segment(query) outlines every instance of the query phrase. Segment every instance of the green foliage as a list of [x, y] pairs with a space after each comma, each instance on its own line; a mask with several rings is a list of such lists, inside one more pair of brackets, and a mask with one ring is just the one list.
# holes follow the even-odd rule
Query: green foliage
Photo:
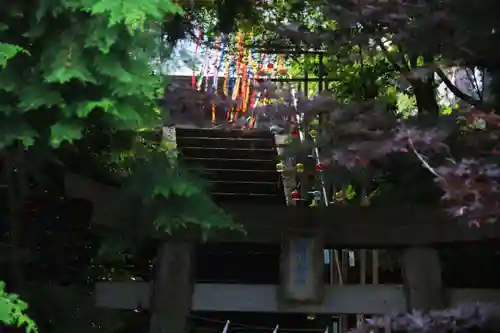
[[200, 176], [188, 171], [177, 159], [176, 151], [170, 148], [167, 143], [149, 145], [140, 135], [132, 153], [121, 154], [120, 161], [116, 163], [117, 167], [127, 171], [128, 176], [124, 184], [127, 193], [141, 200], [143, 209], [147, 212], [155, 212], [154, 224], [159, 229], [170, 233], [177, 228], [192, 225], [198, 226], [205, 231], [215, 228], [237, 228], [230, 219], [211, 199], [208, 194], [208, 183], [204, 182]]
[[0, 322], [7, 325], [14, 325], [18, 327], [24, 327], [26, 333], [37, 333], [38, 331], [37, 327], [35, 323], [26, 313], [28, 307], [27, 303], [20, 299], [18, 295], [5, 292], [5, 283], [2, 281], [0, 281]]
[[[198, 226], [203, 229], [234, 227], [230, 219], [212, 202], [204, 184], [178, 164], [173, 147], [159, 143], [150, 133], [157, 134], [164, 121], [156, 103], [163, 97], [164, 80], [153, 61], [170, 51], [164, 44], [164, 22], [173, 16], [182, 16], [184, 11], [171, 0], [42, 0], [35, 3], [13, 2], [3, 5], [0, 15], [0, 160], [13, 161], [13, 167], [2, 162], [3, 171], [11, 181], [16, 197], [10, 202], [9, 212], [22, 211], [28, 197], [38, 191], [47, 193], [46, 188], [51, 188], [62, 197], [60, 179], [45, 167], [57, 165], [57, 170], [81, 173], [94, 179], [117, 187], [117, 199], [138, 204], [119, 207], [126, 217], [110, 233], [122, 242], [111, 249], [116, 256], [131, 244], [138, 245], [152, 231], [144, 225], [153, 220], [158, 230], [170, 232], [181, 226]], [[86, 332], [101, 331], [112, 332], [117, 328], [115, 318], [95, 307], [94, 299], [78, 288], [59, 288], [50, 286], [26, 291], [32, 312], [41, 328], [50, 327], [52, 332], [77, 331]], [[0, 287], [0, 319], [7, 324], [24, 325], [28, 331], [36, 331], [36, 326], [24, 313], [27, 305], [14, 295], [4, 293], [3, 283]], [[79, 274], [86, 277], [96, 266], [96, 258], [90, 258], [86, 269], [79, 268]], [[34, 244], [25, 234], [15, 235], [29, 246]], [[10, 177], [17, 168], [27, 172], [15, 177]], [[39, 211], [51, 210], [45, 201]], [[32, 181], [36, 187], [23, 188], [24, 184]], [[20, 271], [24, 271], [23, 263], [15, 262]], [[12, 236], [11, 246], [19, 246]], [[57, 229], [50, 227], [50, 232], [59, 233]], [[107, 271], [99, 276], [112, 276]], [[55, 276], [52, 281], [59, 281], [60, 277]], [[91, 249], [99, 245], [92, 242]], [[41, 179], [49, 184], [41, 185]], [[54, 260], [44, 256], [42, 260]]]
[[7, 66], [7, 61], [15, 56], [23, 50], [22, 48], [16, 45], [14, 45], [6, 43], [0, 43], [0, 67], [5, 68], [6, 64]]
[[[167, 220], [173, 223], [167, 228], [187, 222], [205, 225], [207, 214], [200, 213], [200, 219], [191, 217], [193, 201], [202, 203], [212, 211], [216, 210], [201, 186], [171, 158], [169, 151], [138, 132], [145, 130], [155, 130], [162, 125], [161, 115], [155, 106], [163, 91], [164, 80], [154, 73], [152, 58], [161, 52], [159, 45], [162, 35], [161, 23], [166, 17], [183, 14], [183, 10], [170, 0], [149, 0], [140, 2], [129, 0], [60, 0], [54, 1], [44, 0], [35, 8], [12, 5], [11, 15], [0, 16], [0, 60], [4, 69], [0, 74], [0, 150], [19, 144], [28, 148], [37, 143], [55, 148], [81, 141], [71, 152], [69, 158], [88, 164], [89, 159], [95, 165], [102, 164], [118, 182], [125, 182], [128, 195], [139, 197], [146, 210], [153, 204], [159, 215], [157, 224], [166, 228]], [[166, 201], [175, 201], [177, 216], [168, 218], [159, 211]], [[116, 141], [132, 142], [132, 145], [114, 145], [103, 143], [103, 138]], [[228, 218], [214, 222], [218, 226], [229, 225]], [[24, 25], [15, 24], [19, 18], [17, 12], [22, 14]], [[95, 134], [100, 138], [82, 141], [85, 137]], [[177, 202], [186, 197], [190, 205]], [[91, 153], [85, 153], [90, 147]]]
[[[166, 15], [183, 14], [182, 9], [169, 0], [130, 1], [91, 0], [55, 1], [40, 1], [34, 11], [30, 4], [13, 4], [0, 19], [0, 66], [4, 67], [0, 75], [0, 122], [3, 130], [0, 136], [0, 148], [11, 146], [17, 142], [30, 146], [34, 141], [41, 140], [54, 147], [59, 147], [61, 143], [80, 139], [92, 114], [100, 113], [109, 126], [130, 130], [158, 125], [160, 120], [154, 109], [159, 89], [163, 83], [161, 78], [151, 74], [150, 59], [152, 55], [149, 51], [156, 49], [161, 31], [157, 25]], [[18, 24], [20, 15], [24, 24]]]
[[411, 116], [415, 116], [416, 112], [416, 101], [415, 96], [403, 93], [396, 93], [396, 95], [397, 101], [396, 99], [397, 112], [405, 117]]
[[390, 80], [395, 78], [394, 74], [385, 58], [379, 55], [373, 56], [369, 56], [365, 55], [356, 61], [346, 63], [336, 59], [332, 59], [330, 63], [330, 72], [339, 79], [334, 81], [331, 88], [343, 101], [347, 103], [360, 100], [377, 98], [383, 94], [387, 88], [391, 86]]
[[[176, 228], [194, 225], [205, 231], [214, 228], [235, 228], [230, 219], [212, 201], [200, 179], [187, 172], [177, 161], [173, 147], [159, 143], [157, 137], [150, 137], [150, 133], [157, 133], [164, 121], [156, 103], [162, 96], [165, 82], [152, 61], [169, 50], [163, 43], [163, 22], [173, 15], [183, 15], [182, 9], [169, 0], [147, 0], [138, 2], [130, 0], [43, 0], [34, 4], [14, 2], [2, 7], [7, 9], [0, 14], [0, 147], [0, 157], [16, 158], [15, 163], [23, 164], [27, 179], [47, 178], [46, 163], [56, 161], [61, 171], [78, 172], [102, 182], [110, 183], [118, 188], [117, 200], [124, 198], [138, 204], [120, 207], [128, 220], [121, 220], [113, 232], [117, 238], [124, 238], [121, 247], [128, 247], [132, 237], [123, 237], [121, 228], [131, 235], [136, 225], [142, 223], [140, 230], [145, 230], [147, 221], [153, 221], [158, 230], [170, 232]], [[20, 190], [26, 180], [12, 177], [16, 193], [31, 195], [35, 189]], [[151, 230], [134, 235], [133, 243], [140, 243]], [[26, 198], [18, 196], [15, 204], [23, 208]], [[49, 184], [59, 190], [60, 184]], [[27, 157], [37, 156], [36, 162]], [[43, 177], [31, 177], [36, 173]], [[44, 304], [37, 299], [36, 304]]]

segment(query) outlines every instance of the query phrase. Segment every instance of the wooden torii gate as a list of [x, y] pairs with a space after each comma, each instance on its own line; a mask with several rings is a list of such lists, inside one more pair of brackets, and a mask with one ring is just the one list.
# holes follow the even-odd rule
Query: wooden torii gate
[[[450, 289], [445, 291], [442, 286], [440, 262], [436, 250], [432, 249], [433, 244], [478, 240], [500, 236], [500, 225], [490, 225], [480, 229], [471, 229], [445, 217], [438, 207], [334, 207], [309, 209], [302, 207], [277, 206], [260, 203], [235, 203], [227, 202], [220, 205], [234, 217], [235, 222], [244, 226], [247, 231], [247, 235], [229, 231], [215, 231], [210, 238], [211, 242], [283, 243], [282, 276], [282, 285], [195, 284], [193, 276], [193, 249], [201, 239], [199, 232], [191, 230], [178, 231], [170, 236], [155, 232], [151, 220], [145, 217], [139, 221], [137, 227], [163, 239], [165, 244], [158, 250], [156, 279], [152, 284], [128, 281], [96, 284], [96, 301], [98, 306], [123, 309], [150, 308], [151, 314], [150, 332], [184, 333], [187, 328], [187, 319], [191, 311], [289, 312], [294, 313], [362, 314], [380, 314], [405, 311], [409, 309], [424, 309], [439, 308], [469, 301], [500, 301], [500, 290]], [[332, 248], [367, 248], [404, 247], [402, 258], [404, 285], [323, 285], [323, 281], [319, 279], [319, 263], [323, 264], [323, 245]], [[137, 203], [118, 201], [117, 189], [103, 185], [76, 175], [66, 175], [67, 196], [91, 200], [94, 205], [93, 222], [112, 227], [120, 222], [121, 214], [127, 213], [122, 207], [132, 207]], [[306, 275], [301, 278], [310, 287], [299, 289], [289, 285], [297, 271], [297, 261], [291, 260], [287, 245], [291, 235], [304, 239], [319, 237], [319, 246], [308, 246], [304, 255], [307, 259]]]
[[[376, 206], [372, 207], [318, 207], [313, 210], [301, 206], [270, 205], [257, 200], [239, 202], [220, 200], [221, 197], [248, 195], [252, 191], [243, 189], [257, 189], [253, 196], [276, 196], [268, 186], [279, 179], [270, 151], [275, 155], [275, 140], [267, 133], [233, 131], [224, 133], [210, 130], [190, 130], [177, 131], [173, 128], [164, 128], [164, 138], [173, 142], [178, 141], [179, 149], [205, 151], [200, 155], [190, 155], [192, 160], [196, 160], [216, 173], [225, 170], [221, 161], [234, 166], [238, 164], [247, 167], [235, 167], [229, 171], [239, 173], [239, 180], [216, 179], [214, 197], [220, 202], [220, 206], [245, 228], [246, 234], [234, 231], [216, 230], [210, 234], [210, 242], [274, 243], [282, 245], [281, 280], [280, 285], [204, 284], [195, 283], [193, 271], [194, 264], [193, 251], [202, 238], [198, 230], [181, 230], [169, 235], [155, 231], [150, 218], [145, 216], [137, 223], [141, 231], [164, 240], [156, 257], [157, 274], [153, 283], [128, 281], [97, 283], [96, 288], [96, 301], [98, 306], [117, 309], [149, 309], [151, 313], [150, 333], [185, 333], [188, 328], [187, 322], [191, 311], [279, 312], [318, 314], [384, 314], [415, 309], [426, 310], [456, 305], [461, 302], [478, 301], [500, 302], [500, 290], [444, 289], [442, 285], [440, 259], [432, 245], [462, 241], [471, 241], [500, 237], [500, 224], [490, 225], [477, 229], [471, 229], [447, 218], [438, 207], [415, 206], [409, 207]], [[325, 285], [323, 281], [323, 248], [378, 249], [396, 246], [402, 248], [403, 285]], [[138, 203], [117, 201], [117, 189], [97, 183], [76, 175], [66, 175], [67, 196], [90, 200], [94, 205], [93, 222], [111, 227], [117, 225], [126, 212], [122, 207], [132, 207]], [[317, 81], [322, 90], [324, 81], [321, 74]], [[255, 162], [258, 150], [262, 154], [259, 162]], [[301, 260], [297, 261], [296, 252], [300, 252]]]

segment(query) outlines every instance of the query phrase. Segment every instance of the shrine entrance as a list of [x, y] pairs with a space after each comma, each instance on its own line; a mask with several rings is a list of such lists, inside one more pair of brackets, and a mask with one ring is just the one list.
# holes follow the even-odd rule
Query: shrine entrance
[[[212, 185], [212, 196], [215, 202], [245, 228], [246, 233], [227, 230], [214, 230], [206, 244], [198, 230], [186, 229], [169, 235], [154, 233], [151, 221], [140, 221], [142, 229], [151, 228], [151, 238], [160, 241], [155, 261], [156, 268], [151, 281], [100, 282], [96, 284], [96, 301], [98, 306], [105, 308], [149, 311], [150, 333], [184, 333], [190, 331], [223, 332], [229, 319], [228, 331], [300, 331], [345, 333], [362, 319], [362, 315], [380, 315], [405, 312], [409, 309], [426, 309], [457, 305], [461, 302], [500, 299], [499, 290], [444, 289], [441, 279], [441, 265], [437, 250], [431, 246], [440, 243], [481, 239], [500, 232], [485, 228], [475, 230], [463, 229], [454, 222], [444, 221], [438, 207], [350, 207], [333, 204], [339, 199], [335, 190], [321, 175], [321, 163], [315, 144], [314, 128], [300, 129], [290, 135], [295, 140], [310, 140], [311, 151], [301, 158], [282, 160], [281, 154], [286, 138], [267, 131], [192, 127], [188, 129], [172, 126], [164, 131], [164, 140], [174, 143], [190, 165], [204, 170]], [[94, 223], [109, 225], [109, 199], [118, 197], [116, 188], [73, 177], [66, 180], [68, 196], [85, 198], [93, 203]], [[292, 89], [309, 96], [312, 84], [317, 84], [317, 92], [325, 91], [328, 80], [320, 69], [315, 77], [307, 71], [302, 78], [271, 77], [283, 89]], [[391, 248], [397, 248], [399, 264], [392, 275], [380, 266], [381, 248], [387, 255]], [[323, 67], [322, 53], [311, 53], [319, 61], [318, 66]], [[311, 177], [303, 170], [310, 167], [318, 172]], [[236, 113], [252, 112], [240, 106]], [[286, 54], [284, 49], [276, 49], [272, 52]], [[233, 113], [226, 110], [225, 119]], [[267, 53], [273, 49], [266, 44]]]

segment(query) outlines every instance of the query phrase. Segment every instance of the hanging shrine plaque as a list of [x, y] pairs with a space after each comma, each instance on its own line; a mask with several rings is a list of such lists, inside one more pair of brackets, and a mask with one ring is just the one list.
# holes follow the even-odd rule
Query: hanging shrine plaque
[[292, 302], [321, 303], [323, 296], [323, 283], [324, 261], [323, 243], [320, 237], [302, 235], [298, 234], [296, 235], [289, 235], [283, 242], [281, 258], [281, 273], [282, 277], [281, 290], [281, 295], [284, 302]]

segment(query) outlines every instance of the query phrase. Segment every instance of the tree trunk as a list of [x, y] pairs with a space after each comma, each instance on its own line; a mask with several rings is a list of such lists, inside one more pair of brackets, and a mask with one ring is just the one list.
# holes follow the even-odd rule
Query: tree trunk
[[439, 115], [439, 106], [437, 100], [436, 91], [434, 85], [434, 78], [427, 78], [429, 79], [421, 80], [415, 79], [410, 81], [416, 100], [419, 118], [425, 123], [430, 125], [434, 123]]

